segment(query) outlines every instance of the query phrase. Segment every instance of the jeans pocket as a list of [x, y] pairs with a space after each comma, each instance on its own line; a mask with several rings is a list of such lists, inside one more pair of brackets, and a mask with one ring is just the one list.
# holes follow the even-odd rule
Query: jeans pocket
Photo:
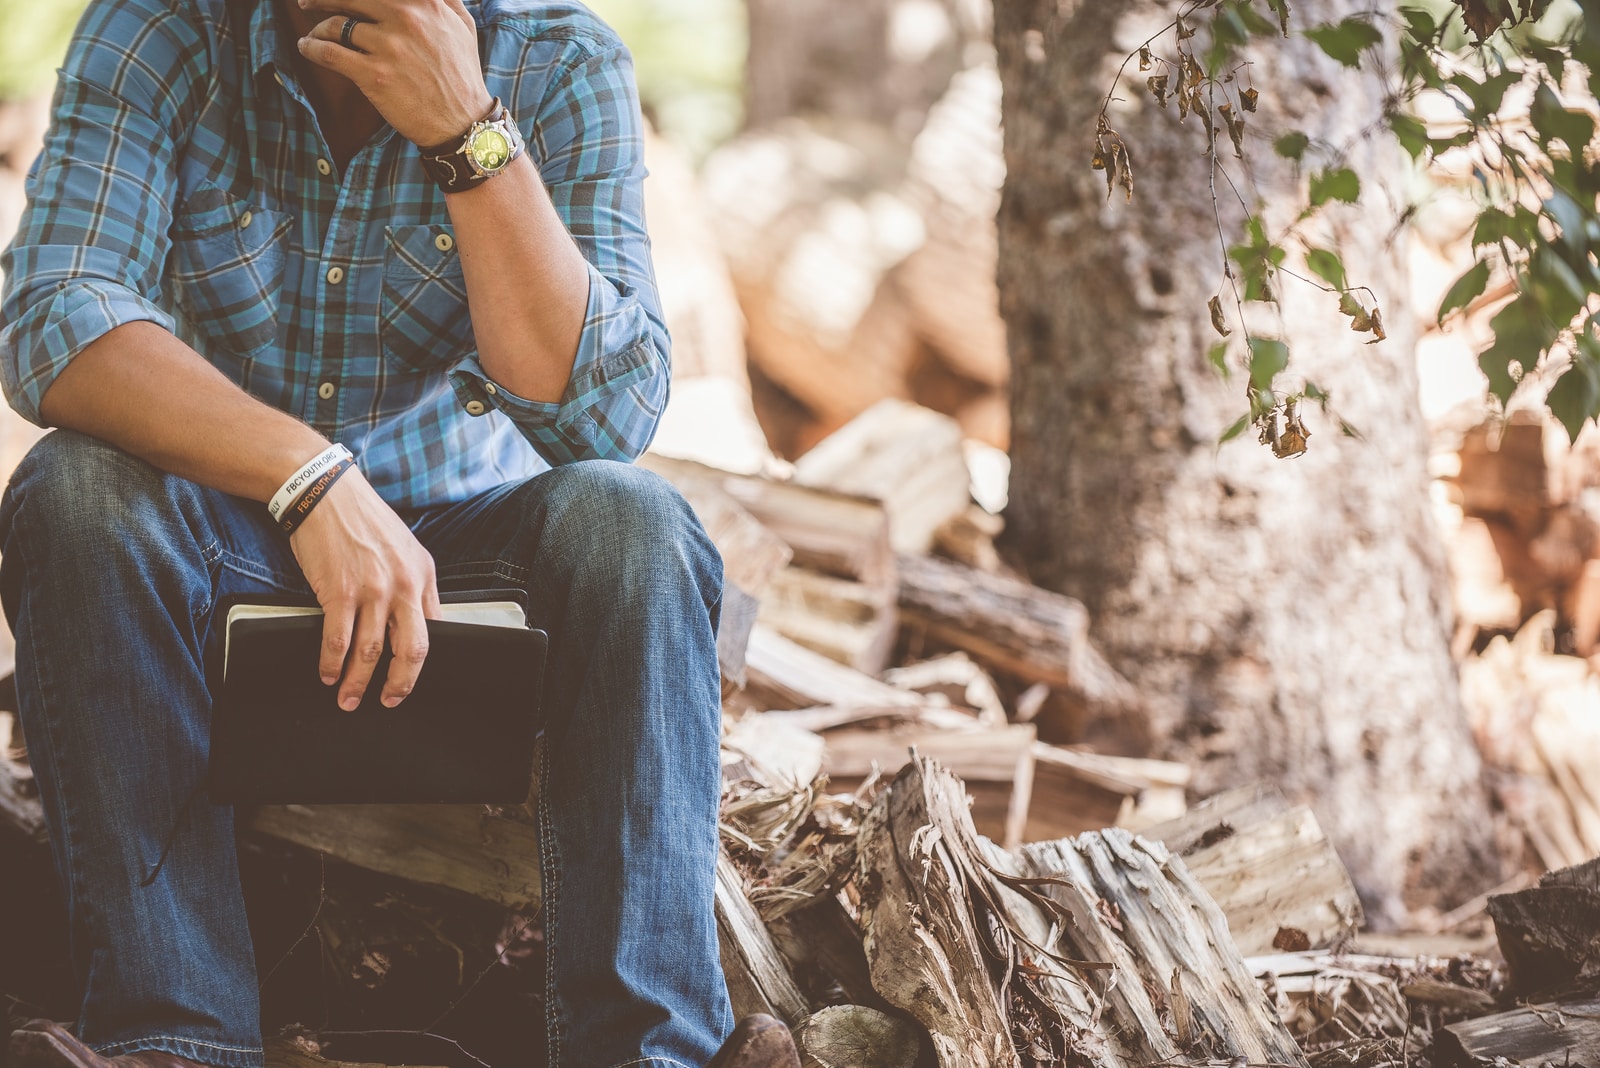
[[450, 227], [437, 225], [407, 225], [386, 227], [386, 252], [381, 302], [380, 339], [385, 359], [400, 370], [433, 371], [451, 366], [475, 348], [464, 277]]
[[242, 358], [253, 356], [276, 342], [279, 328], [279, 311], [286, 255], [285, 242], [292, 220], [284, 213], [268, 210], [213, 187], [196, 190], [173, 225], [173, 278], [177, 302], [204, 341]]

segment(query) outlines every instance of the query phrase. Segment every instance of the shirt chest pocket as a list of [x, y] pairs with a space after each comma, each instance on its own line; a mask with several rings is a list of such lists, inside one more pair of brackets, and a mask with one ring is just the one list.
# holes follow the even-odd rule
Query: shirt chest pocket
[[429, 371], [448, 368], [475, 348], [463, 271], [450, 228], [437, 225], [387, 226], [379, 333], [386, 361], [402, 370]]
[[172, 226], [174, 296], [209, 343], [246, 358], [275, 344], [278, 334], [281, 293], [285, 263], [285, 240], [291, 224], [290, 216], [255, 206], [214, 189], [196, 191]]

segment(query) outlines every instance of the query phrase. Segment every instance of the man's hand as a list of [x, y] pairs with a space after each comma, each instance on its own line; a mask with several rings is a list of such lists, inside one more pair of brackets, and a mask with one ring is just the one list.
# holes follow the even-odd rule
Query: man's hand
[[[315, 15], [326, 15], [299, 44], [306, 59], [353, 81], [379, 113], [401, 135], [421, 147], [432, 147], [464, 133], [473, 123], [486, 117], [492, 104], [480, 66], [474, 20], [460, 0], [291, 0]], [[348, 17], [359, 19], [346, 48], [339, 41]]]
[[429, 647], [425, 618], [438, 618], [439, 610], [433, 559], [391, 508], [376, 493], [357, 470], [350, 471], [340, 478], [291, 536], [292, 549], [325, 614], [319, 671], [324, 684], [339, 682], [339, 707], [351, 711], [359, 705], [384, 648], [386, 632], [393, 655], [381, 697], [384, 706], [395, 707], [413, 689]]

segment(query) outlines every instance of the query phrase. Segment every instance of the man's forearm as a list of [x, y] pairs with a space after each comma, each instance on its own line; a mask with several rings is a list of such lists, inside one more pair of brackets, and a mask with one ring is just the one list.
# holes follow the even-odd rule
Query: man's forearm
[[250, 396], [168, 331], [151, 322], [134, 322], [115, 328], [85, 348], [57, 377], [41, 400], [41, 412], [48, 423], [96, 436], [168, 472], [215, 489], [265, 503], [294, 469], [323, 449], [327, 443], [314, 429]]
[[587, 264], [549, 198], [531, 158], [525, 154], [492, 180], [446, 198], [465, 278], [480, 361], [487, 374], [514, 394], [533, 401], [559, 403], [571, 375], [587, 307], [589, 280]]

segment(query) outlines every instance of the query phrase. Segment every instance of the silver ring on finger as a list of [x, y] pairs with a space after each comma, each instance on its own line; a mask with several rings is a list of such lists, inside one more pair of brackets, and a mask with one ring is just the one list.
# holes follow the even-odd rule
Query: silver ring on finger
[[352, 44], [352, 36], [354, 28], [362, 21], [350, 15], [344, 22], [339, 37], [339, 42], [344, 48], [360, 51]]

